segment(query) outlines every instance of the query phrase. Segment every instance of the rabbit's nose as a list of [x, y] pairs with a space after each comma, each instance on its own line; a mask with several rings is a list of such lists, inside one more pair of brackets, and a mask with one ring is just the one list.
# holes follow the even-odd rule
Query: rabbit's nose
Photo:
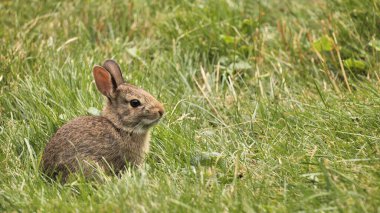
[[163, 116], [164, 112], [164, 110], [163, 109], [159, 109], [158, 112], [161, 118]]

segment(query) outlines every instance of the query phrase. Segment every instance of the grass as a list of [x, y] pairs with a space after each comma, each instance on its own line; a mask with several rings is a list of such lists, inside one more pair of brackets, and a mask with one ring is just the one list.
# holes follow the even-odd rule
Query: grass
[[[0, 211], [63, 212], [69, 211], [122, 212], [304, 212], [376, 212], [380, 211], [380, 97], [379, 93], [380, 3], [375, 0], [319, 0], [306, 3], [302, 0], [240, 1], [215, 0], [205, 1], [92, 1], [33, 1], [1, 1], [0, 6], [0, 150]], [[41, 155], [48, 140], [61, 125], [78, 116], [87, 114], [91, 106], [101, 110], [104, 100], [94, 86], [91, 69], [94, 64], [101, 64], [106, 58], [113, 58], [119, 62], [128, 81], [144, 88], [165, 103], [167, 114], [163, 122], [154, 129], [149, 156], [144, 167], [139, 170], [128, 170], [121, 178], [105, 176], [103, 182], [88, 182], [80, 178], [64, 185], [46, 180], [39, 170]]]

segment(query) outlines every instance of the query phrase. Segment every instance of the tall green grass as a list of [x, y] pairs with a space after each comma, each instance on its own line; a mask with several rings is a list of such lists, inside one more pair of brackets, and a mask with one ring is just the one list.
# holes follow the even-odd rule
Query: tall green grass
[[[334, 211], [371, 212], [380, 211], [380, 98], [379, 93], [380, 3], [374, 0], [292, 1], [223, 1], [174, 1], [42, 1], [4, 1], [0, 3], [0, 155], [0, 211], [24, 211], [169, 212], [258, 212]], [[77, 116], [89, 114], [91, 106], [101, 110], [104, 100], [94, 86], [91, 70], [94, 64], [101, 64], [106, 58], [112, 58], [119, 62], [128, 81], [149, 91], [165, 104], [167, 113], [164, 121], [153, 130], [150, 153], [144, 167], [138, 170], [128, 170], [120, 177], [104, 176], [102, 182], [86, 181], [79, 177], [64, 185], [47, 179], [39, 169], [42, 152], [49, 139], [60, 126]]]

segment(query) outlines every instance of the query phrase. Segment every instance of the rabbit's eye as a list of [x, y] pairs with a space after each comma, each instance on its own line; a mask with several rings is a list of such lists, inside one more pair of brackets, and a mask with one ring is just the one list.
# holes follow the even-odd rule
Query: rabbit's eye
[[130, 105], [135, 108], [136, 107], [140, 106], [141, 104], [139, 100], [135, 99], [134, 99], [130, 101]]

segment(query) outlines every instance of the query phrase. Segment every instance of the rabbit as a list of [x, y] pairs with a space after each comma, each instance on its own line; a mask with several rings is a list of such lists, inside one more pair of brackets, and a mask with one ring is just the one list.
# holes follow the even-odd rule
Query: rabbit
[[140, 166], [144, 161], [145, 156], [149, 150], [150, 136], [150, 129], [161, 120], [164, 114], [164, 109], [163, 104], [146, 91], [131, 84], [125, 83], [119, 66], [114, 60], [106, 60], [102, 66], [95, 65], [93, 68], [93, 74], [97, 89], [107, 98], [107, 102], [100, 116], [85, 116], [79, 117], [67, 123], [60, 128], [58, 130], [46, 146], [41, 160], [43, 172], [49, 176], [54, 177], [58, 176], [65, 182], [69, 174], [81, 171], [86, 178], [92, 175], [95, 167], [99, 167], [108, 173], [111, 172], [118, 174], [129, 166], [136, 167]]

